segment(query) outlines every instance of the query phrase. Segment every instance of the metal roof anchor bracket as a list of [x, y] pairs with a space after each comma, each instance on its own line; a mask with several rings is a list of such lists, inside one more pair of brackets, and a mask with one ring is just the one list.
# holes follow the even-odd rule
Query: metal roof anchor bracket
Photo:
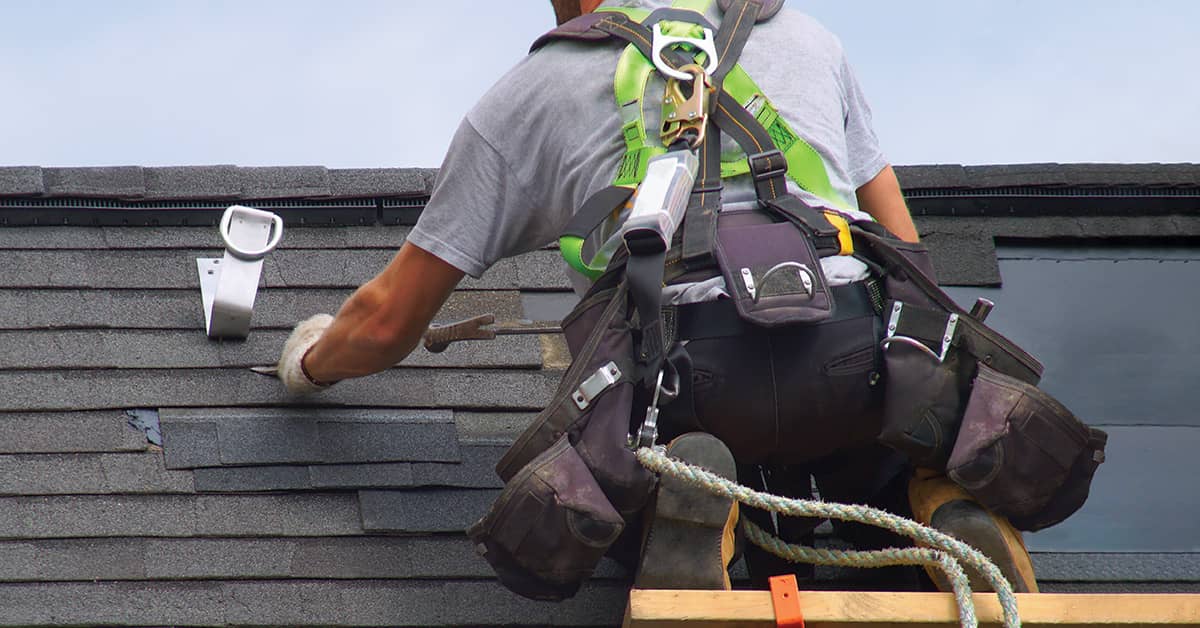
[[246, 338], [249, 332], [252, 312], [264, 259], [278, 245], [283, 233], [283, 220], [274, 213], [234, 204], [226, 210], [219, 224], [219, 232], [226, 247], [223, 258], [196, 258], [207, 334], [209, 338]]

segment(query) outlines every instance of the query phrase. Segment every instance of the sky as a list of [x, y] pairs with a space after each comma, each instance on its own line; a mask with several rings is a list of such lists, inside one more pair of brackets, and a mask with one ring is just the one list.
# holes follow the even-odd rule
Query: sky
[[[0, 166], [203, 165], [321, 165], [331, 167], [437, 167], [459, 120], [479, 96], [525, 53], [531, 40], [554, 25], [549, 0], [186, 0], [0, 0]], [[1200, 162], [1199, 2], [1192, 0], [909, 0], [788, 0], [788, 5], [814, 15], [841, 38], [870, 102], [883, 149], [894, 164], [1088, 162]]]

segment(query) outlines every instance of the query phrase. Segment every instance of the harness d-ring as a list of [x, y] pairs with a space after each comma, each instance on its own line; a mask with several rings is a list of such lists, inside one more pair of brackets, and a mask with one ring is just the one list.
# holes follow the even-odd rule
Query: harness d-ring
[[663, 33], [661, 22], [653, 24], [652, 55], [652, 61], [660, 72], [667, 76], [680, 80], [691, 80], [693, 76], [671, 66], [662, 58], [662, 54], [665, 49], [672, 46], [685, 45], [693, 47], [706, 54], [707, 58], [704, 70], [706, 74], [711, 75], [716, 69], [718, 65], [714, 34], [710, 28], [702, 28], [703, 37], [699, 39], [690, 37], [669, 36]]

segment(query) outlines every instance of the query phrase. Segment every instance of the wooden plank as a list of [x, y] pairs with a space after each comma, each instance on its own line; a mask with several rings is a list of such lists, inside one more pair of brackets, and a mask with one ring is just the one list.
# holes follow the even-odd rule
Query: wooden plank
[[[1030, 628], [1038, 626], [1200, 626], [1200, 594], [1016, 594], [1023, 626]], [[840, 627], [872, 628], [890, 626], [913, 628], [958, 626], [958, 614], [952, 595], [947, 593], [849, 592], [801, 591], [798, 595], [807, 628]], [[633, 589], [630, 595], [625, 624], [629, 628], [652, 628], [678, 627], [697, 628], [775, 626], [770, 591], [678, 591]], [[976, 594], [974, 598], [980, 626], [999, 626], [1003, 615], [995, 594]]]

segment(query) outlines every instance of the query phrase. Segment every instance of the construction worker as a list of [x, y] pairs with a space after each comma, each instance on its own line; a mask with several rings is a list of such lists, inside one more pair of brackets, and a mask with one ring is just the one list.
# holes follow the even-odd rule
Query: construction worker
[[[333, 317], [323, 313], [299, 323], [283, 349], [277, 374], [291, 392], [313, 393], [340, 381], [385, 370], [408, 356], [463, 275], [479, 276], [498, 260], [553, 243], [584, 199], [611, 181], [623, 155], [621, 114], [613, 103], [613, 71], [622, 47], [556, 41], [531, 54], [498, 81], [461, 123], [442, 165], [433, 193], [414, 230], [389, 265], [356, 291]], [[837, 407], [807, 420], [803, 408], [784, 408], [799, 421], [824, 422], [810, 429], [813, 454], [799, 464], [736, 464], [728, 451], [741, 446], [687, 429], [664, 418], [664, 431], [675, 438], [668, 451], [753, 486], [788, 496], [807, 497], [814, 475], [823, 499], [876, 505], [916, 517], [978, 546], [994, 560], [1019, 592], [1037, 590], [1027, 553], [1012, 526], [988, 513], [942, 475], [913, 472], [903, 456], [873, 442], [872, 423], [826, 421], [842, 411]], [[880, 150], [866, 101], [837, 39], [810, 17], [785, 9], [756, 27], [739, 60], [788, 122], [819, 153], [835, 191], [848, 203], [844, 215], [874, 220], [904, 241], [918, 238], [894, 172]], [[650, 532], [645, 553], [660, 553], [639, 567], [639, 587], [718, 588], [729, 586], [725, 569], [735, 508], [726, 500], [698, 496], [664, 479], [655, 508], [658, 520], [693, 518], [689, 523]], [[853, 257], [824, 258], [821, 263], [831, 285], [854, 285], [868, 276], [868, 266]], [[732, 356], [727, 339], [713, 347], [715, 365], [755, 374], [759, 366], [736, 361], [759, 359], [757, 348]], [[774, 522], [763, 513], [748, 513], [759, 525], [795, 542], [808, 536], [811, 522]], [[754, 189], [747, 175], [727, 181], [722, 198], [725, 208], [754, 204]], [[599, 0], [551, 0], [560, 24], [597, 8]], [[900, 542], [892, 537], [848, 525], [838, 529], [862, 548]], [[717, 558], [687, 548], [688, 539], [703, 536], [690, 509], [701, 512]], [[760, 554], [749, 555], [752, 575], [759, 580], [785, 567]], [[653, 10], [669, 6], [668, 0], [624, 0], [618, 4]], [[869, 363], [856, 384], [866, 404], [877, 403], [879, 395], [865, 385]], [[819, 397], [828, 389], [780, 381], [777, 388], [796, 387]], [[789, 190], [807, 202], [826, 206], [824, 200], [789, 184]], [[778, 11], [782, 0], [763, 2], [763, 16]], [[722, 19], [715, 1], [705, 15], [715, 25]], [[717, 562], [716, 570], [691, 565], [696, 561]], [[703, 343], [695, 342], [697, 361], [703, 361]], [[722, 149], [736, 150], [730, 141]]]

